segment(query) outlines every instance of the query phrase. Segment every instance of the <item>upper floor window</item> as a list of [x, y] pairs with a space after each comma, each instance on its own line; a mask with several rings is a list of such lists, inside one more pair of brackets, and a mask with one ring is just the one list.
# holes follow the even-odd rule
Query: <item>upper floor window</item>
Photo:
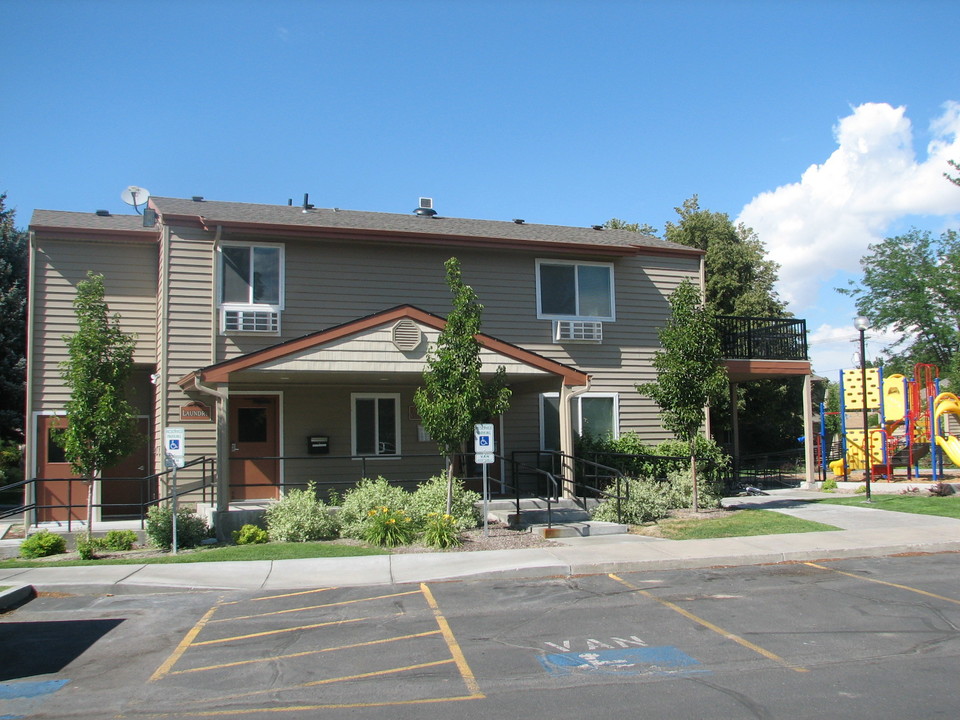
[[611, 321], [615, 319], [613, 284], [613, 265], [604, 263], [579, 263], [548, 260], [537, 260], [538, 317], [550, 319], [588, 319], [600, 321]]
[[279, 333], [279, 315], [283, 307], [284, 259], [283, 246], [246, 243], [224, 245], [220, 248], [219, 279], [219, 304], [221, 308], [221, 329], [225, 332], [258, 332]]

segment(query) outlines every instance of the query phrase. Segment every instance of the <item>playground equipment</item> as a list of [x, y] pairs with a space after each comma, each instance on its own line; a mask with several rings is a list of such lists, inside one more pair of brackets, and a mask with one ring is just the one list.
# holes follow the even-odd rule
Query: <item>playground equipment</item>
[[[884, 378], [881, 368], [842, 371], [840, 376], [841, 398], [840, 416], [842, 421], [841, 457], [829, 463], [826, 454], [822, 452], [822, 468], [824, 475], [828, 466], [836, 477], [847, 477], [850, 471], [866, 469], [869, 461], [872, 477], [892, 480], [895, 467], [907, 467], [907, 479], [919, 474], [919, 461], [938, 447], [956, 465], [960, 466], [960, 438], [948, 432], [951, 416], [960, 420], [960, 398], [950, 393], [939, 393], [939, 369], [934, 365], [917, 364], [911, 380], [897, 373]], [[856, 410], [862, 413], [865, 403], [867, 412], [877, 414], [879, 421], [876, 426], [868, 428], [847, 428], [847, 413]], [[934, 481], [942, 471], [942, 458], [934, 451], [932, 473]], [[826, 446], [826, 428], [821, 424], [821, 447]], [[821, 417], [826, 414], [821, 405]], [[866, 386], [862, 383], [865, 374]]]

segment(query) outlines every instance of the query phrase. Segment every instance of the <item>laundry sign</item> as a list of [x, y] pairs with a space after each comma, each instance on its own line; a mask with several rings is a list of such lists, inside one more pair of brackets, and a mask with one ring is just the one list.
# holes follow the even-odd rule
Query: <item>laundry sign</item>
[[194, 401], [180, 407], [180, 422], [208, 422], [212, 420], [212, 415], [211, 408], [207, 405], [198, 401]]

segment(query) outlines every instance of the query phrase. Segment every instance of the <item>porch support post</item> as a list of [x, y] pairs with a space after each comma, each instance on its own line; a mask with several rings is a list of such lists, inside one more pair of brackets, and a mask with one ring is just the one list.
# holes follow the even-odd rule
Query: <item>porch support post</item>
[[575, 488], [575, 469], [574, 464], [575, 448], [574, 431], [572, 423], [573, 414], [572, 409], [573, 400], [578, 396], [588, 391], [590, 387], [589, 380], [586, 385], [579, 387], [571, 387], [562, 383], [559, 402], [560, 445], [563, 481], [561, 491], [563, 497], [572, 498], [576, 497]]
[[812, 374], [804, 375], [803, 390], [803, 413], [804, 447], [805, 477], [808, 488], [813, 488], [815, 480], [814, 469], [814, 437], [812, 391]]
[[216, 403], [217, 407], [216, 438], [216, 511], [225, 513], [229, 508], [230, 490], [229, 486], [230, 480], [229, 413], [229, 396], [226, 385], [217, 385]]
[[739, 413], [738, 412], [739, 384], [733, 381], [730, 385], [731, 428], [732, 436], [732, 459], [733, 465], [732, 470], [734, 483], [739, 483], [740, 459]]

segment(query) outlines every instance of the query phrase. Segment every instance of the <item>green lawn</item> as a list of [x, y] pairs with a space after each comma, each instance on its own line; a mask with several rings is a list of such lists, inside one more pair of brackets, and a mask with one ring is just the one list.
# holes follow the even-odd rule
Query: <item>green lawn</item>
[[132, 565], [235, 561], [277, 560], [334, 557], [347, 557], [388, 554], [386, 550], [374, 548], [323, 542], [307, 542], [303, 543], [274, 543], [216, 547], [185, 550], [175, 555], [169, 554], [151, 557], [107, 558], [95, 560], [29, 560], [13, 559], [0, 562], [0, 568], [85, 566], [98, 565]]
[[884, 510], [920, 514], [942, 516], [960, 519], [960, 495], [954, 495], [943, 497], [924, 495], [906, 495], [872, 494], [871, 502], [867, 503], [863, 495], [831, 497], [816, 501], [823, 503], [832, 504], [861, 506]]
[[829, 525], [803, 520], [773, 511], [748, 509], [716, 518], [706, 519], [667, 519], [657, 522], [663, 537], [674, 540], [702, 539], [827, 531], [836, 531], [841, 529]]

